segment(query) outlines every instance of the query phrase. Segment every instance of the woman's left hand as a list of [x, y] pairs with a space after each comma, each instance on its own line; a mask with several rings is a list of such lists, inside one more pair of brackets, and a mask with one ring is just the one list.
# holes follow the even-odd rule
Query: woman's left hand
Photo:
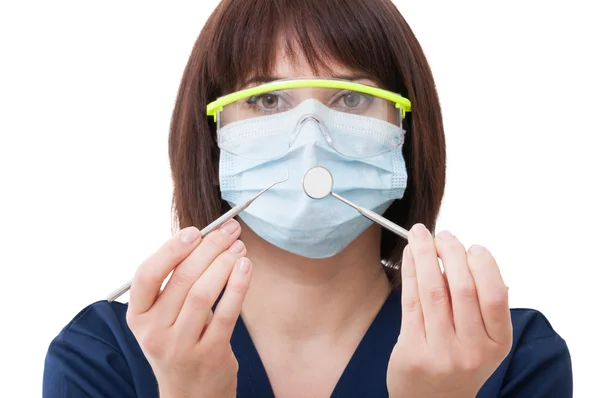
[[[512, 326], [508, 301], [508, 290], [502, 279], [498, 266], [489, 251], [480, 246], [474, 246], [467, 252], [458, 239], [448, 232], [442, 232], [434, 239], [422, 224], [417, 224], [410, 231], [402, 263], [402, 321], [400, 335], [391, 355], [387, 375], [388, 392], [391, 398], [474, 398], [482, 386], [508, 354], [512, 345]], [[444, 274], [440, 270], [438, 256], [444, 265]]]

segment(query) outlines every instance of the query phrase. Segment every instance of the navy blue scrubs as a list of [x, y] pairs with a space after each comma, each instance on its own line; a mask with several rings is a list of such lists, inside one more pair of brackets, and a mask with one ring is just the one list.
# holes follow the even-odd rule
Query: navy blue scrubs
[[[46, 357], [43, 384], [43, 396], [47, 398], [70, 397], [134, 397], [153, 398], [158, 397], [157, 383], [152, 370], [128, 326], [125, 317], [128, 305], [114, 302], [100, 301], [85, 308], [69, 323], [51, 343]], [[572, 397], [572, 372], [570, 355], [564, 340], [554, 331], [545, 317], [537, 311], [528, 309], [511, 309], [515, 341], [509, 355], [482, 388], [477, 397], [562, 398]], [[387, 397], [386, 372], [389, 358], [400, 331], [401, 317], [400, 291], [393, 291], [366, 333], [338, 382], [331, 397], [340, 398], [366, 397], [370, 398]], [[274, 397], [266, 372], [241, 317], [236, 324], [231, 343], [239, 365], [237, 396], [264, 398]]]

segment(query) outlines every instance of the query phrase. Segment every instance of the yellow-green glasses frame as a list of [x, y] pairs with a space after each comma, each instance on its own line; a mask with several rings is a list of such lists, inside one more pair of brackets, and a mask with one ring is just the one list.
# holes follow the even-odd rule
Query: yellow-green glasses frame
[[279, 80], [267, 83], [239, 91], [223, 96], [207, 105], [207, 116], [214, 116], [214, 121], [217, 122], [217, 113], [223, 110], [224, 106], [228, 105], [242, 99], [257, 95], [279, 90], [310, 87], [321, 88], [331, 88], [347, 90], [358, 92], [385, 99], [395, 103], [396, 108], [400, 109], [402, 118], [404, 118], [406, 113], [411, 111], [411, 102], [402, 96], [393, 92], [363, 84], [343, 80], [329, 79], [296, 79], [292, 80]]

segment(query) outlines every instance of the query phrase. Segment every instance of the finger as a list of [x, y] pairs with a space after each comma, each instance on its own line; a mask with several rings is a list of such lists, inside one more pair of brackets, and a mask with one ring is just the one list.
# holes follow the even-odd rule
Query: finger
[[503, 280], [498, 266], [494, 258], [488, 250], [478, 245], [473, 245], [467, 253], [469, 267], [474, 279], [478, 293], [480, 309], [486, 332], [490, 339], [499, 344], [505, 344], [512, 341], [512, 329], [509, 304], [508, 299], [508, 290]]
[[132, 282], [130, 293], [130, 300], [128, 306], [128, 310], [135, 314], [141, 314], [149, 310], [153, 305], [160, 291], [160, 287], [171, 271], [193, 251], [197, 246], [201, 239], [200, 231], [194, 227], [188, 227], [180, 231], [170, 239], [155, 253], [142, 263], [137, 270]]
[[[179, 314], [173, 326], [176, 334], [183, 341], [197, 342], [200, 338], [205, 327], [207, 319], [212, 310], [214, 304], [219, 296], [223, 291], [232, 271], [235, 263], [240, 258], [239, 253], [234, 253], [230, 251], [223, 251], [214, 261], [192, 286], [187, 296]], [[210, 323], [215, 322], [216, 313]]]
[[468, 265], [466, 252], [464, 247], [457, 238], [447, 231], [442, 231], [435, 240], [438, 254], [444, 265], [445, 273], [448, 283], [447, 285], [450, 293], [454, 327], [457, 337], [466, 341], [472, 341], [475, 339], [481, 339], [485, 334], [485, 330], [481, 314], [476, 286], [472, 276]]
[[156, 310], [160, 312], [162, 320], [169, 325], [173, 325], [192, 286], [218, 256], [230, 247], [232, 250], [244, 248], [243, 244], [233, 248], [233, 244], [239, 236], [241, 228], [238, 222], [234, 220], [230, 220], [218, 229], [207, 235], [200, 244], [175, 270], [155, 304]]
[[428, 341], [435, 339], [444, 340], [448, 338], [450, 334], [454, 332], [449, 302], [449, 293], [446, 288], [444, 280], [440, 268], [435, 244], [433, 238], [427, 228], [422, 224], [416, 224], [411, 230], [408, 237], [410, 249], [414, 259], [419, 293], [423, 314], [425, 328], [425, 332]]
[[401, 299], [402, 305], [402, 312], [401, 333], [406, 335], [411, 338], [426, 339], [423, 315], [419, 294], [415, 262], [408, 244], [403, 251], [403, 258], [401, 266], [402, 286], [402, 295]]
[[230, 276], [224, 293], [216, 308], [212, 321], [209, 324], [202, 339], [203, 344], [210, 346], [219, 344], [224, 345], [229, 344], [236, 323], [240, 315], [242, 309], [242, 305], [250, 283], [252, 264], [248, 258], [242, 256], [237, 262]]
[[[445, 285], [447, 291], [450, 292], [450, 289], [448, 279], [446, 274], [444, 271], [442, 272], [443, 276]], [[451, 294], [449, 298], [451, 311], [452, 311], [452, 297]]]

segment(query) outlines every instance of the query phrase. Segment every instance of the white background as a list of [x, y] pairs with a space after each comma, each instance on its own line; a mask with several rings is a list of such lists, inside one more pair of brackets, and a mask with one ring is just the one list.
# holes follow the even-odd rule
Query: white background
[[[1, 396], [30, 397], [40, 396], [44, 356], [51, 340], [81, 308], [99, 299], [131, 277], [138, 263], [170, 236], [171, 181], [167, 155], [168, 124], [181, 74], [196, 37], [217, 1], [124, 2], [120, 1], [86, 2], [61, 0], [4, 2], [0, 6], [0, 197], [1, 347]], [[570, 347], [574, 366], [576, 397], [598, 396], [597, 377], [600, 349], [596, 330], [600, 287], [598, 276], [598, 147], [600, 105], [599, 14], [593, 1], [441, 1], [405, 0], [397, 3], [425, 49], [437, 82], [444, 113], [448, 147], [447, 189], [438, 230], [449, 229], [467, 244], [480, 243], [489, 247], [498, 259], [510, 290], [511, 306], [541, 309]]]

